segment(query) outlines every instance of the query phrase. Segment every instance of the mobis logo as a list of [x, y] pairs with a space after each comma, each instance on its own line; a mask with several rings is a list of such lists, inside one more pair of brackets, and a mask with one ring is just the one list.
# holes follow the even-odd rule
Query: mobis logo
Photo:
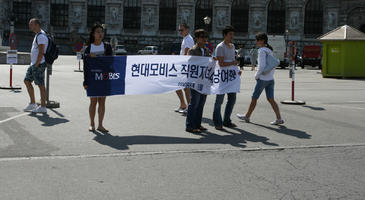
[[120, 73], [105, 72], [103, 73], [95, 73], [95, 80], [116, 80], [120, 78]]

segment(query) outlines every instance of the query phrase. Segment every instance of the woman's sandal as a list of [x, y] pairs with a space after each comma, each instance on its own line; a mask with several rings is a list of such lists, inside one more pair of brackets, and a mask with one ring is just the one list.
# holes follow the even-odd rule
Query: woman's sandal
[[91, 132], [95, 131], [95, 127], [93, 126], [89, 126], [89, 131]]
[[105, 127], [98, 127], [97, 130], [103, 133], [108, 133], [109, 131], [110, 130], [103, 128]]

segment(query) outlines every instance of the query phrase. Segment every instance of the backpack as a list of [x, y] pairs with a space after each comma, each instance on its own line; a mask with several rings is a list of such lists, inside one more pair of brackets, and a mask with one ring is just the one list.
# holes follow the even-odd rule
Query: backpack
[[[45, 35], [47, 36], [48, 40], [48, 45], [46, 51], [44, 55], [45, 59], [45, 62], [50, 65], [52, 65], [54, 61], [58, 58], [59, 50], [54, 41], [54, 39], [52, 35], [46, 33]], [[36, 42], [38, 46], [38, 41], [36, 38]], [[42, 33], [38, 33], [37, 38], [39, 34], [43, 34]]]
[[267, 53], [266, 56], [266, 64], [264, 69], [262, 73], [264, 75], [268, 74], [269, 73], [280, 64], [280, 60], [275, 57], [272, 55]]

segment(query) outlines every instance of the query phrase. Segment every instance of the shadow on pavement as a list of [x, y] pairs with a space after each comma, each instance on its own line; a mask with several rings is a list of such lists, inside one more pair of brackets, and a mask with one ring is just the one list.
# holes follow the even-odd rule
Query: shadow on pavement
[[47, 114], [39, 114], [31, 113], [28, 115], [34, 117], [38, 118], [39, 121], [43, 122], [42, 126], [47, 126], [47, 127], [69, 122], [69, 120], [68, 119], [60, 118], [55, 118], [51, 117]]
[[277, 126], [277, 128], [254, 123], [251, 122], [251, 124], [265, 128], [276, 132], [279, 133], [295, 137], [303, 139], [310, 139], [311, 137], [312, 136], [303, 131], [299, 130], [291, 129], [281, 125], [282, 126]]
[[322, 111], [326, 109], [322, 107], [318, 107], [306, 105], [301, 107], [310, 108], [312, 110], [318, 111]]
[[94, 140], [101, 144], [109, 146], [115, 149], [122, 150], [128, 150], [130, 145], [155, 144], [229, 144], [235, 147], [245, 148], [247, 141], [254, 142], [260, 142], [266, 145], [274, 146], [278, 146], [278, 144], [272, 143], [269, 142], [269, 138], [264, 137], [253, 134], [237, 128], [232, 129], [240, 132], [240, 134], [232, 132], [227, 129], [223, 132], [229, 133], [231, 135], [220, 135], [207, 131], [197, 134], [202, 137], [197, 139], [193, 138], [172, 137], [162, 136], [151, 136], [147, 135], [127, 136], [114, 136], [108, 133], [101, 133], [97, 131], [92, 132], [95, 134]]

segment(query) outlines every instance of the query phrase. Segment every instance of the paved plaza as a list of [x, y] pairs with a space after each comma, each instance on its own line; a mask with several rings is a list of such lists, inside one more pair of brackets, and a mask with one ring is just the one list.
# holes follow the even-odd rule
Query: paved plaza
[[[250, 199], [365, 199], [365, 79], [323, 79], [320, 70], [312, 68], [298, 69], [296, 73], [296, 99], [306, 101], [306, 106], [278, 104], [285, 123], [282, 127], [269, 124], [276, 118], [263, 93], [251, 118], [251, 123], [246, 123], [236, 118], [234, 114], [246, 112], [251, 99], [251, 95], [255, 84], [254, 73], [248, 66], [242, 73], [241, 89], [232, 116], [233, 121], [239, 127], [222, 132], [214, 129], [212, 118], [215, 95], [208, 96], [203, 115], [203, 125], [209, 130], [200, 134], [185, 133], [185, 117], [173, 111], [179, 104], [175, 93], [153, 95], [119, 96], [107, 97], [106, 104], [105, 127], [110, 130], [110, 134], [92, 133], [88, 131], [89, 122], [88, 111], [89, 101], [82, 86], [83, 73], [73, 71], [79, 67], [75, 56], [61, 56], [54, 64], [50, 85], [50, 99], [60, 102], [60, 108], [48, 110], [47, 115], [23, 113], [23, 109], [29, 100], [23, 80], [27, 67], [23, 65], [14, 65], [13, 84], [23, 86], [21, 91], [0, 90], [0, 199], [35, 199], [39, 200], [62, 199], [198, 199], [236, 200]], [[280, 101], [290, 99], [291, 87], [288, 70], [277, 69], [275, 75], [275, 100]], [[0, 65], [0, 86], [9, 85], [9, 65]], [[39, 98], [39, 89], [35, 88], [37, 100]]]

